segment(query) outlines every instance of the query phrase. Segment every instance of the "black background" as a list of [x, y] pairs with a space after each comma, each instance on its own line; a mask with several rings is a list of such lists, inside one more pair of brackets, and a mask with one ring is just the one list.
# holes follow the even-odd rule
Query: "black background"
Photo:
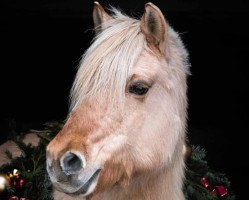
[[[248, 167], [248, 143], [247, 139], [249, 131], [249, 95], [248, 62], [249, 32], [248, 28], [249, 10], [249, 4], [244, 0], [228, 1], [222, 0], [218, 1], [208, 0], [199, 1], [195, 0], [159, 0], [153, 1], [162, 11], [171, 25], [179, 32], [190, 54], [192, 76], [188, 79], [189, 91], [189, 123], [188, 134], [192, 143], [206, 148], [208, 155], [208, 161], [212, 168], [226, 173], [231, 182], [233, 191], [238, 195], [238, 199], [247, 199]], [[77, 65], [82, 54], [89, 46], [94, 34], [93, 30], [92, 13], [93, 5], [92, 1], [76, 0], [2, 0], [0, 11], [0, 40], [1, 58], [0, 63], [1, 67], [0, 80], [1, 93], [0, 116], [0, 144], [16, 132], [24, 131], [30, 128], [39, 128], [45, 121], [65, 119], [68, 109], [68, 99], [69, 91], [75, 75]], [[104, 6], [111, 5], [119, 7], [126, 13], [137, 17], [142, 15], [145, 1], [139, 0], [113, 1], [100, 1]]]

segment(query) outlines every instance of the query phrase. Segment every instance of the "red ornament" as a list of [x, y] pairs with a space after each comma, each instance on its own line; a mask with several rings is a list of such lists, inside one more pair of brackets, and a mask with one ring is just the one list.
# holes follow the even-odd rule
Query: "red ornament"
[[209, 182], [208, 182], [207, 178], [203, 177], [202, 177], [200, 181], [203, 186], [208, 189], [210, 186]]
[[218, 185], [220, 186], [215, 186], [215, 188], [220, 196], [222, 197], [227, 195], [228, 193], [228, 191], [226, 187], [222, 185]]
[[19, 183], [20, 187], [23, 187], [24, 183], [24, 179], [21, 179]]
[[12, 196], [11, 198], [10, 196], [8, 200], [18, 200], [20, 199], [16, 196]]
[[228, 191], [226, 187], [222, 185], [210, 186], [208, 179], [204, 177], [202, 177], [200, 181], [201, 184], [214, 196], [224, 197], [224, 196], [228, 195]]

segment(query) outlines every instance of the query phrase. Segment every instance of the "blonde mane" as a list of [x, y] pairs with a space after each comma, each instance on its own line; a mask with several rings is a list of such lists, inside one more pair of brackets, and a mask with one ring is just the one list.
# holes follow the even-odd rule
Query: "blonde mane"
[[76, 75], [71, 92], [71, 110], [74, 110], [86, 97], [93, 96], [100, 91], [111, 98], [111, 101], [119, 102], [124, 99], [126, 83], [132, 67], [135, 63], [141, 52], [144, 47], [145, 39], [140, 29], [140, 21], [129, 17], [123, 14], [119, 11], [113, 8], [112, 10], [114, 14], [112, 19], [108, 21], [105, 25], [107, 28], [103, 32], [96, 36], [92, 44], [82, 57], [77, 74]]

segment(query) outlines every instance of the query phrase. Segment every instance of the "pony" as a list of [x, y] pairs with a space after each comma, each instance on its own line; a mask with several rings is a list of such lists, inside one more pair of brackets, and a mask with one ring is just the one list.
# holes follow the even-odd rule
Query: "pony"
[[55, 200], [152, 200], [184, 200], [183, 188], [185, 161], [183, 152], [185, 148], [187, 109], [187, 77], [189, 73], [188, 54], [178, 33], [173, 30], [158, 7], [150, 2], [145, 4], [145, 11], [140, 20], [129, 17], [115, 8], [111, 8], [112, 14], [108, 14], [98, 2], [94, 2], [93, 17], [96, 35], [93, 41], [82, 57], [72, 87], [70, 97], [70, 109], [63, 128], [48, 145], [46, 151], [46, 159], [47, 171], [54, 188], [53, 196]]

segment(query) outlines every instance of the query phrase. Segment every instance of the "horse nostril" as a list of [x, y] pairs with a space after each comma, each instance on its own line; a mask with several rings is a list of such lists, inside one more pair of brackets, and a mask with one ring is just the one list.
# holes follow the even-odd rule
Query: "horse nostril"
[[68, 175], [76, 173], [81, 170], [84, 166], [85, 162], [83, 157], [75, 154], [71, 152], [67, 152], [62, 156], [61, 161], [61, 166], [63, 171]]

